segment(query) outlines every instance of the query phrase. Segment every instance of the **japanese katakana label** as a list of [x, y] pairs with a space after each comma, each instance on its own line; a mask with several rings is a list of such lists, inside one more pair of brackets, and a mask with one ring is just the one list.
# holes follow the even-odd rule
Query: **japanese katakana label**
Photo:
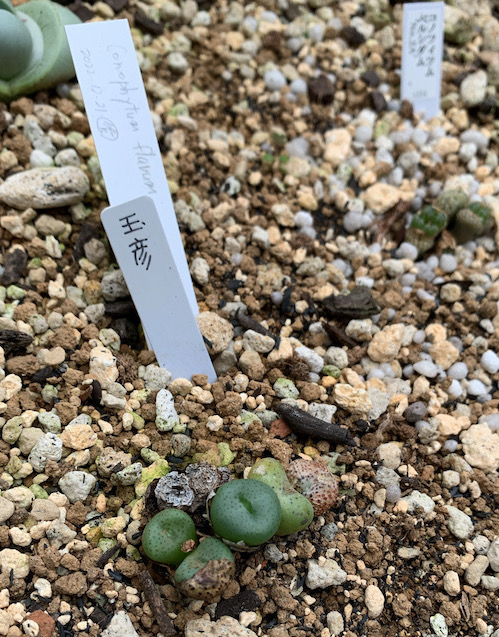
[[424, 2], [422, 3], [405, 3], [403, 11], [402, 68], [401, 89], [401, 97], [410, 101], [413, 105], [416, 112], [424, 112], [426, 117], [431, 117], [437, 114], [440, 107], [441, 77], [443, 42], [444, 2]]
[[113, 250], [125, 278], [130, 293], [159, 364], [167, 369], [176, 377], [190, 378], [193, 374], [206, 373], [211, 382], [216, 381], [216, 374], [191, 308], [155, 205], [152, 197], [144, 196], [116, 206], [106, 208], [100, 216]]
[[[116, 205], [146, 194], [154, 200], [167, 241], [175, 260], [172, 267], [178, 271], [193, 313], [197, 315], [198, 309], [171, 197], [129, 26], [126, 19], [66, 26], [66, 30], [79, 84], [83, 97], [110, 203]], [[138, 265], [147, 266], [148, 257], [143, 261], [147, 248], [138, 232], [132, 239]]]

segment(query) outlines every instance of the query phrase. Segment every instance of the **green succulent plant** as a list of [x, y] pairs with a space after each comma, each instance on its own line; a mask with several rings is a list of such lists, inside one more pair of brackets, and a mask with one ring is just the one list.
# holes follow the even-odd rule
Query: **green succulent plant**
[[448, 222], [447, 216], [442, 212], [431, 206], [424, 206], [412, 219], [411, 224], [406, 235], [406, 240], [416, 246], [421, 254], [432, 248], [438, 236], [446, 226]]
[[468, 195], [464, 191], [456, 189], [450, 189], [440, 193], [434, 202], [435, 208], [444, 213], [449, 221], [451, 221], [459, 210], [467, 206], [469, 199]]
[[240, 544], [241, 548], [257, 546], [266, 542], [277, 532], [281, 521], [281, 509], [279, 500], [274, 490], [265, 483], [255, 480], [234, 480], [222, 485], [217, 491], [210, 503], [210, 520], [215, 533], [223, 539], [236, 544]]
[[492, 216], [490, 208], [478, 202], [474, 202], [463, 208], [457, 212], [454, 223], [451, 229], [459, 244], [473, 239], [487, 231], [490, 227], [492, 222]]
[[406, 240], [416, 246], [421, 254], [431, 249], [441, 232], [447, 227], [459, 244], [469, 241], [485, 233], [492, 225], [492, 216], [490, 208], [480, 203], [476, 202], [470, 204], [468, 195], [463, 191], [456, 189], [451, 189], [441, 193], [436, 199], [433, 206], [427, 205], [414, 215], [406, 234]]
[[281, 463], [277, 460], [273, 458], [262, 458], [255, 463], [248, 474], [248, 479], [258, 480], [272, 488], [278, 497], [281, 508], [281, 521], [277, 531], [277, 535], [288, 535], [307, 528], [311, 522], [314, 516], [313, 506], [307, 498], [292, 487], [285, 470]]
[[64, 26], [79, 23], [79, 18], [68, 9], [49, 0], [31, 0], [18, 9], [13, 7], [10, 0], [0, 0], [0, 100], [8, 102], [18, 96], [54, 86], [74, 76], [74, 68]]
[[165, 509], [154, 516], [145, 527], [142, 537], [142, 546], [147, 556], [152, 560], [156, 562], [175, 566], [181, 563], [188, 554], [190, 550], [184, 550], [184, 543], [196, 543], [196, 532], [194, 523], [188, 514], [180, 510], [173, 509]]

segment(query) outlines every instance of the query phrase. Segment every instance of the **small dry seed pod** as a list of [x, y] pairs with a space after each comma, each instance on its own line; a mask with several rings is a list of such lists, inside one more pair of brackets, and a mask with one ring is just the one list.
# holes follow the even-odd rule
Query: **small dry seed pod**
[[338, 495], [338, 483], [336, 477], [326, 468], [320, 464], [310, 460], [298, 459], [291, 462], [286, 468], [286, 472], [291, 485], [306, 497], [311, 503], [313, 507], [315, 515], [319, 515], [330, 509], [336, 502]]
[[222, 542], [216, 538], [206, 537], [195, 550], [189, 553], [175, 572], [175, 581], [180, 592], [191, 598], [211, 601], [220, 596], [234, 576], [235, 569], [234, 558], [228, 547]]

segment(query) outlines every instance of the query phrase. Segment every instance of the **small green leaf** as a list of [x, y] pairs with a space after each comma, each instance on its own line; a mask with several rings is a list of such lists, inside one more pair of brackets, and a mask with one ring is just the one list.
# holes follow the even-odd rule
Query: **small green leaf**
[[436, 209], [431, 206], [426, 206], [412, 218], [411, 227], [423, 231], [428, 236], [432, 237], [440, 233], [444, 229], [447, 224], [447, 218], [445, 214]]

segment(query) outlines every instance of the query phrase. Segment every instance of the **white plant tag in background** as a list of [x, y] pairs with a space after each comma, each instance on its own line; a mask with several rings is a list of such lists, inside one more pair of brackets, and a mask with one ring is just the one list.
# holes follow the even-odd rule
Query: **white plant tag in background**
[[216, 374], [190, 306], [185, 290], [175, 265], [175, 261], [153, 200], [146, 195], [119, 205], [106, 208], [100, 216], [134, 302], [159, 364], [169, 370], [176, 377], [191, 378], [193, 374], [206, 374], [210, 382], [216, 381]]
[[[152, 198], [158, 211], [161, 225], [174, 260], [164, 275], [172, 277], [183, 286], [193, 313], [197, 316], [198, 308], [168, 185], [130, 30], [127, 19], [65, 26], [77, 76], [106, 187], [109, 201], [112, 205], [120, 204], [144, 195]], [[180, 279], [172, 274], [176, 269], [180, 275]]]
[[413, 104], [415, 112], [424, 112], [427, 119], [436, 115], [440, 108], [441, 82], [444, 24], [444, 2], [421, 2], [419, 3], [404, 3], [403, 8], [402, 67], [401, 90], [401, 98], [409, 100]]

